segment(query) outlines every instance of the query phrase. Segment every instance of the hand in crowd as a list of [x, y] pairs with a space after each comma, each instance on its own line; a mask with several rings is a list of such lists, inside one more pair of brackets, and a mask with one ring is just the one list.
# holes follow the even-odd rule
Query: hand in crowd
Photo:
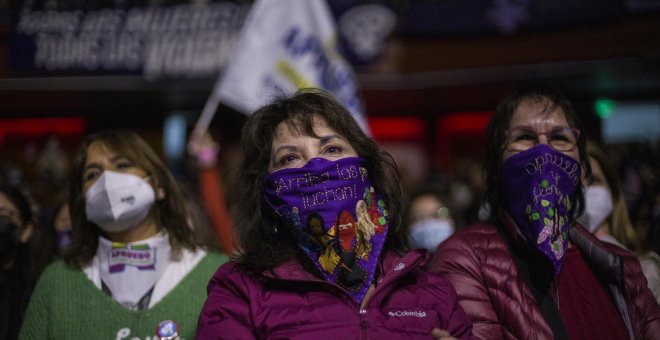
[[431, 335], [433, 336], [433, 339], [450, 340], [455, 339], [453, 340], [457, 339], [453, 337], [445, 330], [443, 330], [438, 328], [434, 328], [432, 331]]
[[206, 132], [200, 135], [193, 135], [188, 144], [188, 152], [192, 155], [196, 157], [197, 162], [200, 167], [209, 167], [214, 166], [217, 160], [217, 156], [221, 146], [214, 140], [210, 133]]

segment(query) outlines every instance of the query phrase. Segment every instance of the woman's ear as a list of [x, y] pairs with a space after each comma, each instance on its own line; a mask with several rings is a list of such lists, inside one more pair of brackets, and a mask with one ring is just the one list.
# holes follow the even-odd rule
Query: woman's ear
[[159, 201], [160, 201], [166, 198], [166, 193], [164, 188], [160, 186], [159, 186], [156, 191], [156, 200]]

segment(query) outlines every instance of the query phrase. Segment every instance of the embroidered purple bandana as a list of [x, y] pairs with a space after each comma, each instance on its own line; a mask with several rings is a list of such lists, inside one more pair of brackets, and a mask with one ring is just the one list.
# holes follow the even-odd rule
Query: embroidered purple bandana
[[575, 193], [580, 177], [580, 164], [572, 158], [561, 153], [544, 144], [540, 144], [532, 148], [512, 156], [503, 163], [501, 175], [504, 190], [506, 197], [508, 211], [519, 229], [526, 237], [530, 243], [544, 254], [552, 263], [556, 275], [561, 270], [568, 243], [568, 233], [569, 224], [572, 219], [575, 202]]
[[311, 259], [327, 281], [337, 284], [345, 289], [359, 305], [373, 280], [380, 254], [386, 237], [388, 221], [388, 212], [385, 202], [370, 183], [364, 158], [351, 157], [334, 161], [318, 158], [311, 159], [304, 167], [279, 170], [269, 175], [266, 180], [264, 192], [266, 200], [273, 210], [287, 221], [300, 247]]

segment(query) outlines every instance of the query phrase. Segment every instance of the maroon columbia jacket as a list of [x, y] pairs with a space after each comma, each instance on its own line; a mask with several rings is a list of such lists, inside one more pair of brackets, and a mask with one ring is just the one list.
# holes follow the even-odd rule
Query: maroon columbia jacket
[[422, 268], [428, 260], [426, 252], [415, 250], [401, 257], [391, 252], [386, 254], [380, 264], [382, 272], [373, 294], [364, 309], [360, 309], [356, 302], [338, 286], [316, 277], [307, 271], [296, 261], [290, 261], [276, 268], [272, 273], [256, 278], [241, 271], [231, 262], [221, 266], [208, 284], [208, 297], [200, 315], [196, 339], [329, 339], [338, 340], [361, 339], [431, 339], [431, 330], [436, 327], [449, 331], [453, 337], [467, 339], [471, 338], [471, 323], [459, 305], [454, 288], [440, 275], [426, 272]]
[[[450, 280], [455, 287], [462, 306], [474, 323], [473, 336], [479, 339], [551, 339], [553, 334], [541, 311], [529, 287], [519, 275], [515, 261], [502, 234], [492, 225], [480, 224], [461, 230], [440, 245], [431, 263], [431, 271], [442, 273]], [[660, 339], [660, 309], [646, 283], [638, 260], [626, 250], [600, 241], [578, 224], [574, 224], [569, 231], [569, 238], [579, 249], [592, 266], [607, 273], [611, 281], [606, 284], [632, 339]], [[519, 242], [524, 242], [521, 235], [514, 235]]]

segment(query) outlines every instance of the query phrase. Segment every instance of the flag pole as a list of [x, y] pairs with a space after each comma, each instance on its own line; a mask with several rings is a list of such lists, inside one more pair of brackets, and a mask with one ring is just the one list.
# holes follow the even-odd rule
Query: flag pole
[[220, 103], [220, 99], [214, 89], [211, 94], [207, 100], [205, 104], [201, 114], [196, 123], [189, 140], [187, 147], [189, 153], [193, 154], [197, 153], [198, 149], [203, 137], [206, 133]]
[[192, 138], [195, 139], [201, 138], [208, 129], [209, 125], [213, 118], [219, 105], [220, 100], [216, 93], [216, 91], [212, 91], [211, 95], [210, 95], [205, 104], [201, 114], [193, 129]]

